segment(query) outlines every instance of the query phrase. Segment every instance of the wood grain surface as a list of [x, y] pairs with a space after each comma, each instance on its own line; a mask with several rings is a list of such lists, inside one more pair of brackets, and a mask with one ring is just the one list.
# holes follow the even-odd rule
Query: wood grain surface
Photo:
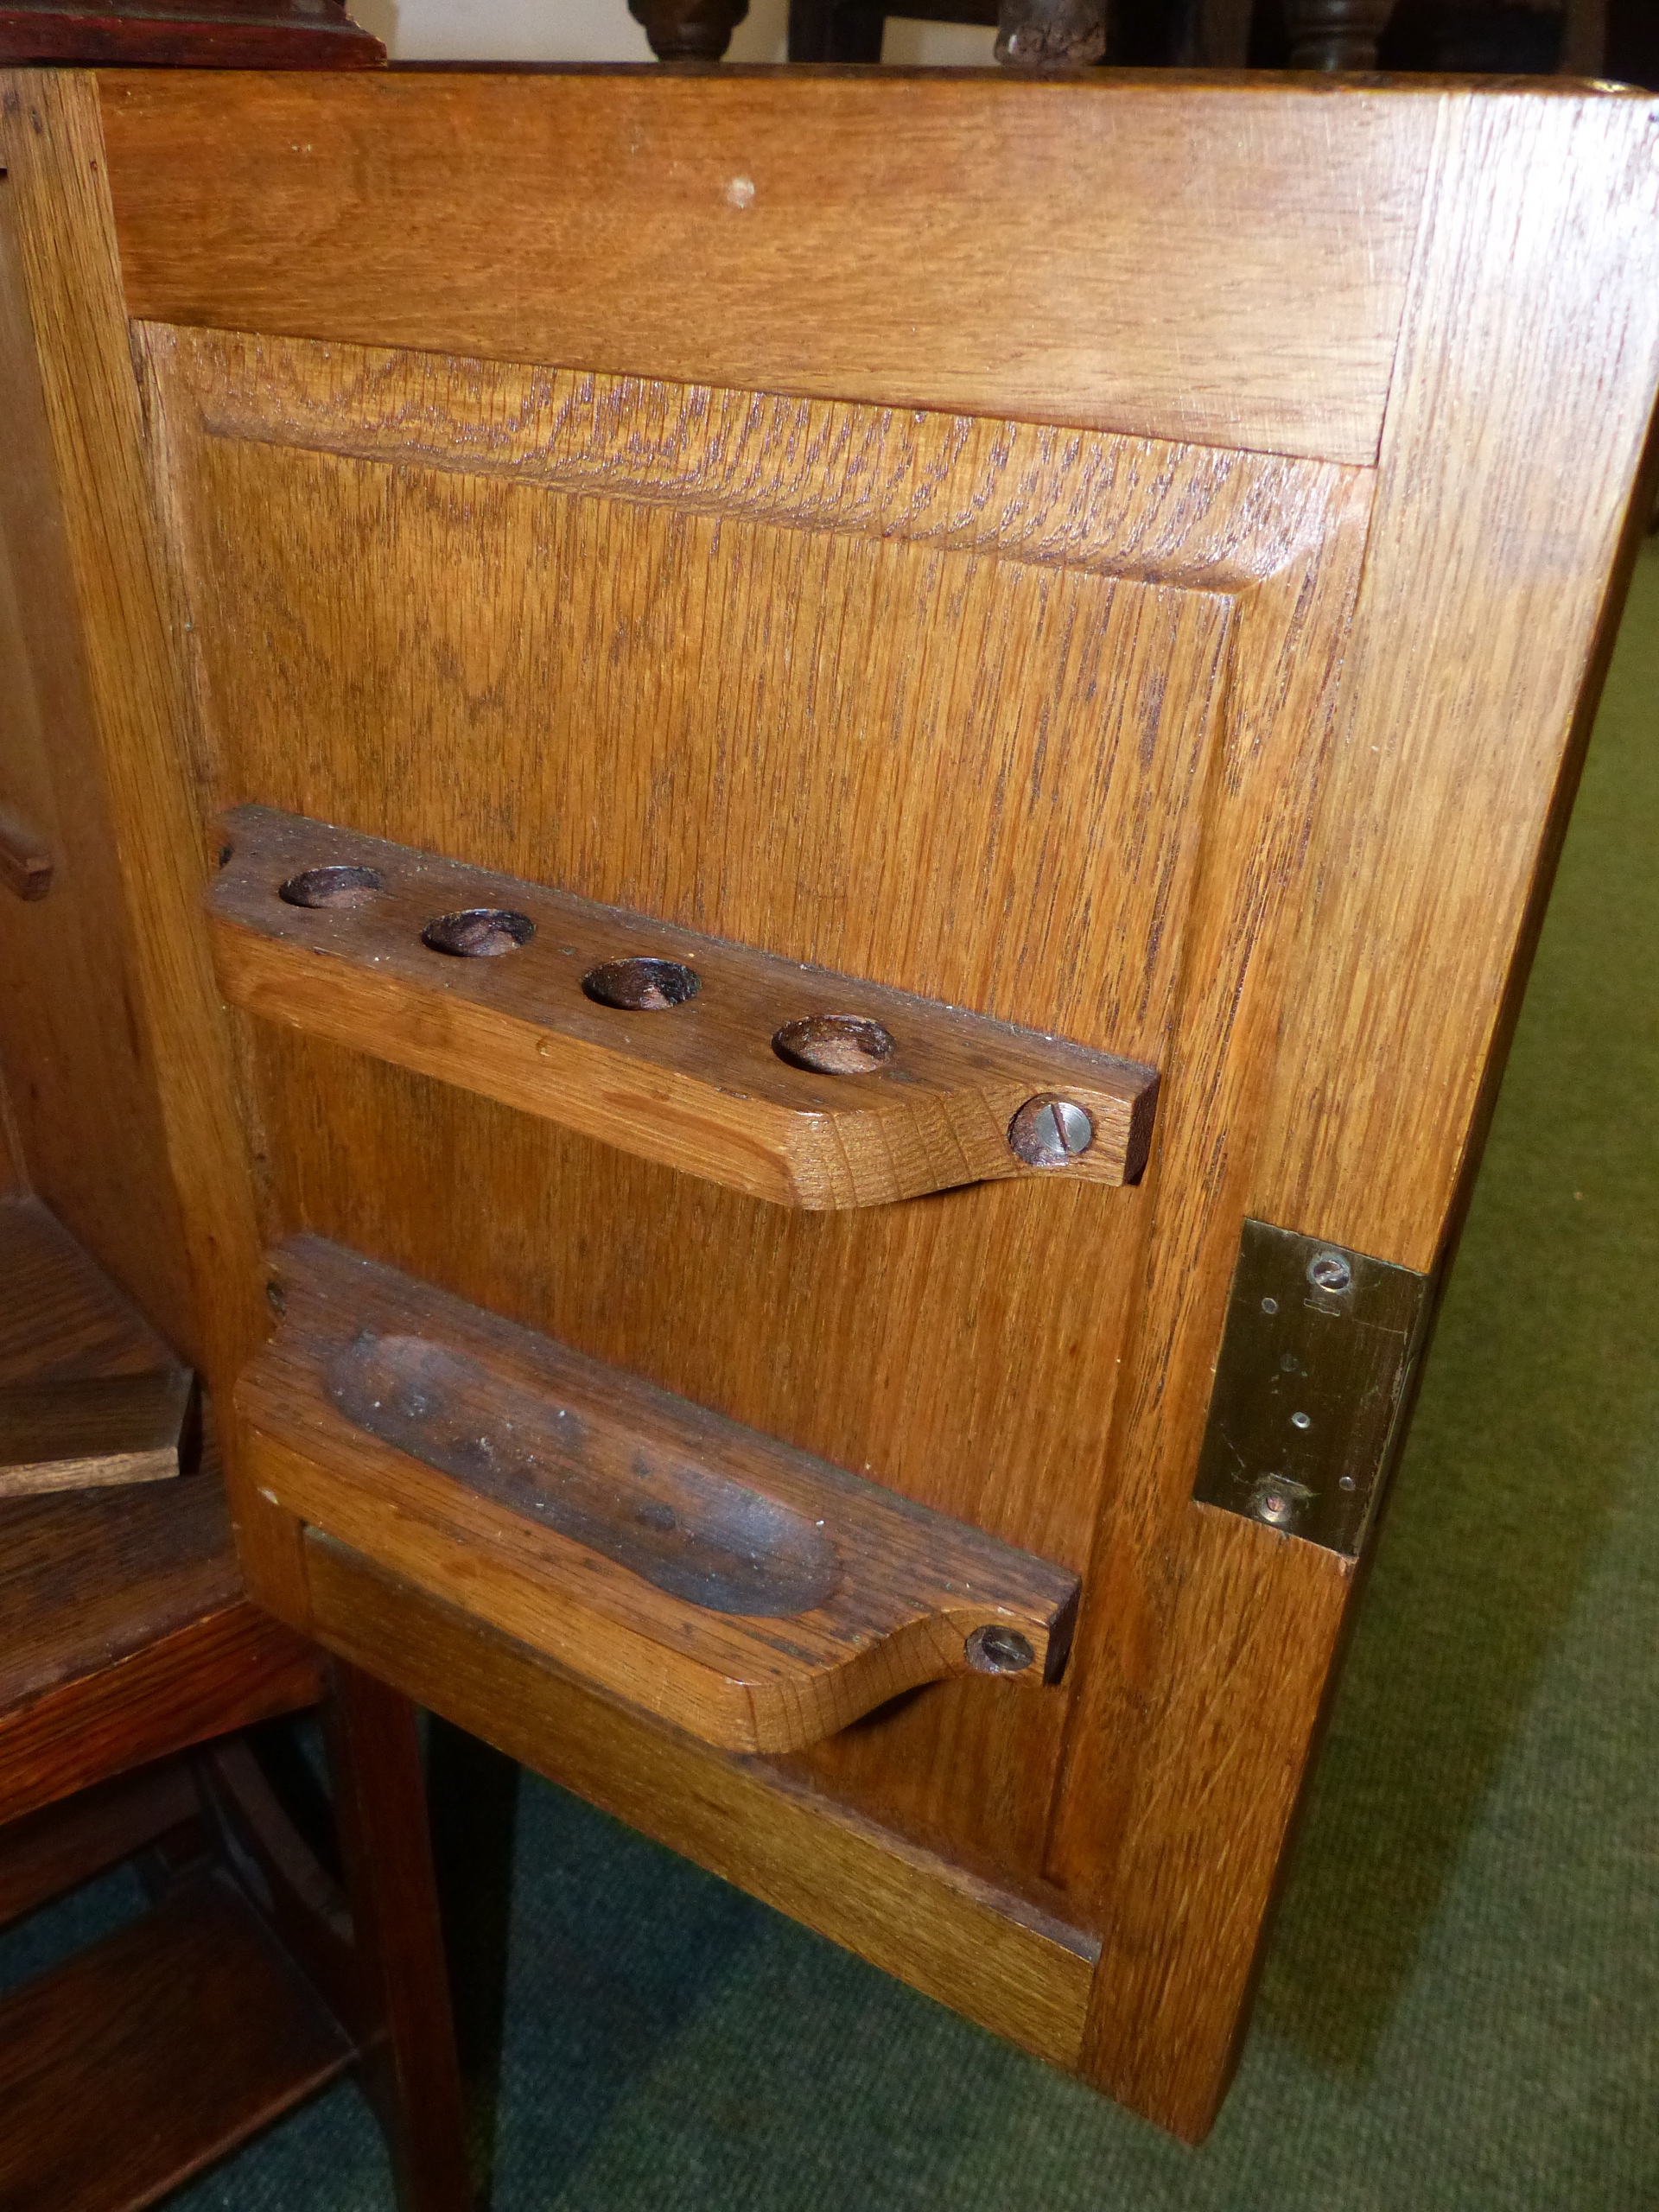
[[[1234, 1183], [1233, 1207], [1427, 1271], [1445, 1268], [1454, 1243], [1561, 836], [1633, 546], [1647, 511], [1637, 480], [1659, 374], [1659, 134], [1652, 100], [1589, 94], [1534, 100], [1463, 90], [1444, 96], [1433, 203], [1446, 211], [1424, 238], [1385, 435], [1365, 576], [1353, 619], [1341, 727], [1319, 817], [1258, 1154]], [[1122, 2096], [1190, 2135], [1208, 2126], [1239, 2044], [1239, 1997], [1251, 1987], [1355, 1585], [1340, 1560], [1187, 1502], [1236, 1231], [1229, 1221], [1192, 1266], [1161, 1341], [1148, 1314], [1135, 1391], [1113, 1448], [1132, 1466], [1141, 1556], [1160, 1562], [1132, 1615], [1118, 1575], [1104, 1574], [1124, 1631], [1091, 1648], [1085, 1618], [1071, 1758], [1052, 1871], [1113, 1903], [1084, 2063]], [[1125, 1524], [1108, 1524], [1099, 1560], [1127, 1556]]]
[[127, 898], [113, 863], [114, 823], [79, 606], [78, 583], [35, 346], [20, 218], [25, 190], [8, 133], [7, 175], [0, 180], [0, 389], [6, 420], [6, 463], [0, 478], [0, 818], [27, 832], [22, 860], [51, 854], [56, 895], [20, 905], [4, 901], [0, 995], [10, 1102], [30, 1179], [73, 1230], [97, 1249], [101, 1262], [177, 1341], [190, 1304], [181, 1223], [170, 1179], [151, 1038], [130, 1016], [135, 997]]
[[[1170, 1033], [1230, 652], [1231, 598], [1210, 585], [1282, 575], [1294, 617], [1327, 533], [1364, 501], [1358, 472], [1077, 434], [1027, 435], [844, 405], [764, 429], [751, 462], [734, 459], [731, 414], [691, 389], [561, 385], [552, 411], [502, 372], [360, 356], [350, 347], [276, 347], [269, 395], [247, 342], [144, 331], [152, 410], [185, 582], [213, 798], [257, 801], [440, 852], [1157, 1065]], [[793, 1217], [454, 1091], [260, 1026], [251, 1058], [276, 1213], [533, 1327], [1066, 1567], [1086, 1554], [1142, 1216], [1137, 1192], [1023, 1179], [830, 1222]], [[813, 1758], [914, 1838], [966, 1853], [998, 1878], [1040, 1866], [1059, 1715], [963, 1685], [892, 1707]], [[484, 419], [505, 408], [499, 467], [454, 466], [493, 439], [435, 429], [434, 391], [465, 394], [480, 377]], [[1270, 666], [1236, 709], [1247, 756], [1281, 683]], [[691, 1332], [711, 1255], [722, 1255], [721, 1310]], [[554, 445], [546, 483], [503, 472]], [[613, 499], [594, 471], [613, 450], [626, 458]], [[1278, 642], [1294, 658], [1308, 633], [1297, 616]], [[1057, 915], [1068, 916], [1067, 957], [1051, 957]], [[774, 485], [768, 501], [739, 496], [750, 476]]]
[[128, 74], [103, 80], [104, 124], [130, 312], [156, 321], [493, 356], [497, 359], [1109, 429], [1359, 463], [1374, 460], [1427, 169], [1432, 107], [1409, 96], [1186, 80], [1162, 73], [1118, 89], [1087, 79], [727, 73], [693, 79], [649, 73], [365, 77], [346, 82]]
[[119, 2212], [156, 2201], [346, 2069], [352, 2046], [237, 1891], [210, 1874], [147, 1915], [9, 1997], [0, 2007], [0, 2092], [10, 2121], [0, 2139], [0, 2198], [11, 2212]]
[[989, 1697], [1054, 1680], [1063, 1667], [1077, 1588], [1074, 1576], [847, 1473], [316, 1238], [298, 1238], [271, 1258], [285, 1315], [276, 1335], [236, 1387], [254, 1478], [287, 1510], [372, 1560], [636, 1704], [728, 1749], [777, 1751], [805, 1746], [923, 1681], [978, 1674]]
[[650, 1835], [1041, 2056], [1065, 2066], [1076, 2062], [1097, 1942], [1066, 1920], [1065, 1898], [1039, 1883], [1020, 1888], [983, 1880], [763, 1761], [719, 1751], [576, 1681], [551, 1662], [311, 1534], [307, 1554], [319, 1636], [334, 1649]]
[[[220, 868], [208, 894], [217, 973], [231, 1005], [557, 1122], [589, 1137], [768, 1200], [816, 1210], [890, 1203], [977, 1181], [1043, 1175], [1118, 1185], [1139, 1179], [1151, 1141], [1158, 1078], [1154, 1070], [887, 988], [573, 898], [569, 894], [262, 808], [244, 807], [219, 818]], [[1013, 1125], [1022, 1106], [1059, 1098], [1087, 1117], [1087, 1133], [1075, 1155], [1054, 1143], [1022, 1157]], [[674, 971], [631, 1010], [629, 963]], [[442, 948], [467, 942], [467, 918], [487, 950], [470, 958]]]
[[[86, 830], [81, 972], [60, 973], [60, 945], [74, 944], [67, 893], [24, 912], [55, 918], [60, 935], [0, 967], [64, 1027], [26, 1050], [29, 1093], [15, 1100], [30, 1178], [86, 1244], [227, 1402], [231, 1381], [270, 1323], [257, 1274], [261, 1241], [253, 1152], [241, 1111], [235, 1050], [219, 1016], [207, 946], [191, 921], [204, 871], [195, 701], [177, 645], [188, 618], [159, 523], [123, 296], [93, 76], [65, 71], [0, 75], [0, 115], [14, 354], [27, 368], [17, 386], [34, 411], [29, 495], [5, 525], [16, 589], [28, 586], [25, 669], [36, 697], [49, 679], [64, 716], [47, 715], [54, 807]], [[237, 1486], [232, 1451], [230, 1484], [240, 1548], [296, 1623], [305, 1617], [296, 1530]]]
[[[20, 277], [113, 838], [139, 1033], [185, 1222], [210, 1380], [227, 1386], [268, 1331], [256, 1232], [315, 1231], [1084, 1575], [1077, 1652], [1059, 1694], [987, 1698], [980, 1683], [941, 1683], [764, 1768], [701, 1748], [329, 1548], [240, 1481], [249, 1571], [276, 1609], [645, 1827], [1192, 2136], [1224, 2089], [1354, 1580], [1334, 1556], [1190, 1501], [1238, 1230], [1246, 1213], [1432, 1273], [1445, 1268], [1568, 796], [1659, 369], [1654, 105], [1591, 90], [850, 79], [442, 76], [343, 82], [30, 79], [0, 109]], [[196, 914], [210, 816], [251, 800], [1134, 1058], [1161, 1072], [1159, 1130], [1138, 1188], [1014, 1180], [842, 1215], [783, 1211], [328, 1041], [219, 1016]], [[1032, 1942], [1007, 1899], [1052, 1915]]]
[[165, 1479], [180, 1474], [195, 1387], [191, 1370], [172, 1365], [142, 1375], [66, 1379], [0, 1388], [0, 1497]]

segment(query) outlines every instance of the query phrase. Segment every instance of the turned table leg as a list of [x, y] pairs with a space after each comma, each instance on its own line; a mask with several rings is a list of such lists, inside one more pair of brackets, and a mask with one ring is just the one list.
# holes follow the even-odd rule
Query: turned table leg
[[645, 26], [653, 53], [660, 62], [718, 62], [725, 54], [734, 29], [748, 14], [748, 0], [629, 0], [630, 13]]
[[1293, 68], [1334, 71], [1369, 71], [1377, 67], [1378, 43], [1393, 11], [1394, 0], [1287, 0], [1285, 16], [1291, 44], [1290, 65]]

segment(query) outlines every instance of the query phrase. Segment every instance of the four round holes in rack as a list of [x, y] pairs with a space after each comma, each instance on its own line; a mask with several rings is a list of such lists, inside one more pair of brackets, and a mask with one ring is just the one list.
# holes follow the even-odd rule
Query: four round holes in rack
[[[896, 1042], [883, 1025], [865, 1016], [831, 1014], [804, 1016], [779, 1027], [772, 1039], [773, 1052], [789, 1065], [814, 1073], [855, 1076], [874, 1072], [894, 1058]], [[657, 957], [637, 956], [605, 962], [582, 977], [582, 989], [592, 1001], [613, 1008], [634, 1012], [664, 1010], [688, 1002], [702, 988], [696, 971], [685, 963]], [[1062, 1166], [1088, 1149], [1094, 1135], [1092, 1119], [1074, 1102], [1039, 1095], [1021, 1106], [1007, 1132], [1011, 1147], [1027, 1164], [1039, 1167]], [[435, 917], [421, 931], [422, 941], [433, 951], [460, 957], [498, 957], [516, 950], [536, 934], [531, 918], [508, 909], [474, 908]], [[382, 887], [378, 872], [359, 865], [316, 867], [289, 878], [279, 887], [279, 896], [289, 905], [315, 909], [348, 909], [366, 904]]]

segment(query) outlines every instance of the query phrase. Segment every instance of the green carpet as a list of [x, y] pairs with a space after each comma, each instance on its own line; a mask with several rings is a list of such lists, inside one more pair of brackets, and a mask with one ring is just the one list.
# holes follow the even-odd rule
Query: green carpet
[[[495, 2204], [499, 2212], [708, 2207], [725, 2212], [1652, 2212], [1659, 2204], [1659, 552], [1643, 560], [1493, 1135], [1237, 2085], [1209, 2145], [1194, 2153], [537, 1781], [523, 1793]], [[194, 2212], [367, 2212], [392, 2204], [378, 2142], [354, 2090], [334, 2092], [175, 2202]], [[12, 1939], [49, 1946], [96, 1897]]]

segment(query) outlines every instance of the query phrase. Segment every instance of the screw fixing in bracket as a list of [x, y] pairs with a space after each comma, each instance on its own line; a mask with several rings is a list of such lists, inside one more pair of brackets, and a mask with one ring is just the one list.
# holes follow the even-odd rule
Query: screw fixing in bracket
[[1036, 1654], [1029, 1639], [1018, 1630], [993, 1624], [976, 1628], [966, 1637], [964, 1649], [969, 1665], [978, 1672], [1006, 1674], [1022, 1672], [1032, 1665]]
[[1307, 1279], [1315, 1287], [1332, 1294], [1346, 1292], [1352, 1284], [1352, 1268], [1345, 1255], [1333, 1249], [1325, 1249], [1316, 1252], [1308, 1261], [1306, 1272]]
[[1038, 1096], [1026, 1101], [1014, 1115], [1007, 1132], [1009, 1146], [1021, 1160], [1036, 1169], [1063, 1166], [1088, 1150], [1095, 1135], [1092, 1119], [1084, 1109], [1072, 1101], [1052, 1096]]

